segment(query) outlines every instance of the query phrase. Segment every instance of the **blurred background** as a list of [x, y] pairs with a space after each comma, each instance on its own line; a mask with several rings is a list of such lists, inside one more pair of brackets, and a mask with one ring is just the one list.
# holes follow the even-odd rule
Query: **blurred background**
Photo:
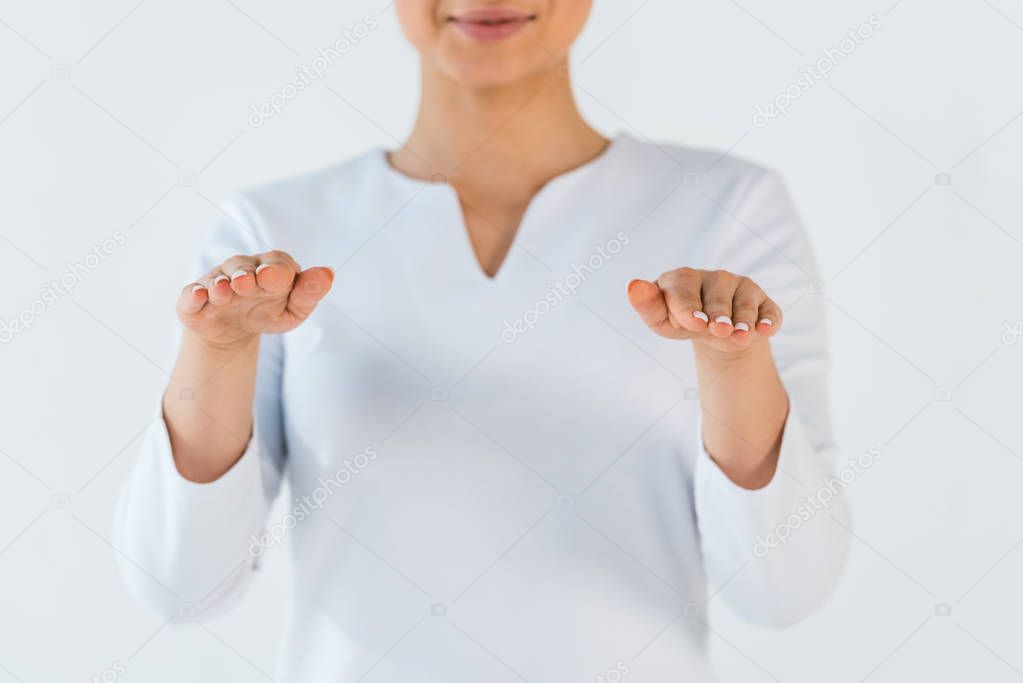
[[[581, 109], [605, 132], [730, 151], [782, 171], [814, 239], [824, 278], [810, 294], [829, 300], [835, 422], [841, 446], [850, 457], [876, 445], [884, 455], [846, 489], [855, 511], [851, 559], [839, 590], [823, 611], [786, 633], [746, 626], [712, 601], [710, 648], [722, 681], [1014, 681], [1023, 677], [1018, 619], [1023, 600], [1023, 436], [1019, 379], [1023, 376], [1023, 209], [1021, 205], [1023, 7], [1009, 0], [726, 1], [596, 0], [594, 15], [574, 55], [573, 73]], [[261, 681], [272, 677], [291, 575], [286, 552], [269, 553], [243, 604], [228, 616], [200, 623], [158, 621], [129, 600], [118, 575], [109, 531], [116, 494], [152, 416], [172, 358], [173, 303], [218, 202], [232, 191], [335, 162], [375, 146], [396, 146], [412, 124], [417, 98], [417, 63], [386, 0], [271, 2], [264, 0], [119, 0], [25, 3], [0, 0], [0, 587], [0, 681]], [[352, 46], [299, 92], [284, 86], [359, 23]]]

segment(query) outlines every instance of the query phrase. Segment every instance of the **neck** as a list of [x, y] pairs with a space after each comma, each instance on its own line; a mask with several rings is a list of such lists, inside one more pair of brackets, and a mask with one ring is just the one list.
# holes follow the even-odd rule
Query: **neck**
[[596, 157], [606, 146], [607, 140], [587, 124], [577, 109], [569, 80], [553, 69], [502, 87], [475, 89], [458, 84], [428, 64], [423, 64], [421, 101], [416, 122], [406, 143], [391, 156], [391, 163], [400, 171], [412, 176], [427, 179], [443, 173], [449, 183], [461, 192], [497, 192], [509, 198], [529, 198], [549, 180]]

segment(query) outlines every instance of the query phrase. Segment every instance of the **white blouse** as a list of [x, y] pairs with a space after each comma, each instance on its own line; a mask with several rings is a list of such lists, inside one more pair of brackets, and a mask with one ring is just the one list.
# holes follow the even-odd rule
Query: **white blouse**
[[[784, 627], [820, 606], [840, 576], [846, 553], [846, 516], [829, 421], [824, 303], [814, 289], [815, 263], [804, 231], [778, 175], [732, 157], [618, 136], [601, 157], [548, 183], [531, 203], [511, 251], [495, 279], [487, 278], [475, 259], [452, 188], [407, 178], [391, 168], [382, 149], [333, 167], [242, 194], [229, 203], [202, 252], [197, 274], [234, 254], [283, 249], [305, 266], [329, 265], [337, 269], [333, 290], [303, 326], [287, 334], [262, 339], [252, 440], [238, 463], [215, 483], [193, 484], [176, 472], [163, 419], [154, 420], [120, 500], [114, 531], [128, 584], [140, 600], [165, 616], [196, 613], [199, 619], [235, 604], [263, 555], [290, 549], [296, 580], [276, 681], [464, 682], [709, 680], [707, 607], [722, 602], [752, 622]], [[645, 327], [626, 300], [626, 283], [684, 266], [730, 270], [755, 279], [787, 312], [783, 329], [771, 342], [791, 403], [776, 477], [754, 492], [734, 486], [702, 449], [696, 376], [690, 343], [659, 338]], [[289, 505], [269, 516], [284, 482]]]

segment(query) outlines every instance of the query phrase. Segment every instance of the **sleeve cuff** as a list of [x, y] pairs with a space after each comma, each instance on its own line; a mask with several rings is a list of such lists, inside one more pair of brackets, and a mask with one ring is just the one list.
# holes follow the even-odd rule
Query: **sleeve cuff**
[[731, 481], [710, 455], [704, 446], [703, 435], [703, 415], [697, 421], [697, 440], [696, 487], [698, 492], [710, 492], [732, 498], [751, 500], [768, 496], [776, 489], [784, 488], [783, 479], [792, 480], [792, 474], [798, 479], [802, 479], [793, 469], [798, 465], [807, 448], [806, 436], [803, 431], [803, 426], [794, 406], [790, 406], [782, 433], [782, 444], [774, 474], [767, 486], [757, 489], [746, 489]]
[[[703, 448], [701, 431], [694, 476], [695, 504], [704, 562], [710, 583], [716, 586], [726, 602], [753, 623], [782, 627], [794, 623], [823, 603], [836, 584], [845, 560], [846, 540], [827, 517], [847, 518], [847, 510], [840, 494], [840, 480], [830, 474], [829, 448], [816, 448], [809, 437], [795, 406], [791, 406], [784, 428], [777, 469], [771, 481], [761, 489], [747, 490], [732, 482]], [[820, 493], [835, 491], [833, 499], [810, 493], [815, 489]], [[807, 570], [814, 578], [804, 581]]]
[[713, 459], [704, 447], [702, 432], [702, 417], [698, 420], [697, 439], [698, 454], [695, 466], [695, 487], [697, 506], [714, 501], [713, 507], [722, 507], [735, 509], [754, 508], [776, 505], [779, 499], [784, 499], [791, 493], [793, 508], [798, 501], [799, 490], [808, 484], [813, 474], [807, 471], [812, 460], [812, 450], [795, 406], [790, 404], [789, 413], [785, 421], [776, 470], [770, 482], [762, 488], [753, 490], [744, 488], [733, 482]]
[[175, 509], [199, 513], [209, 509], [210, 514], [223, 514], [225, 501], [234, 501], [242, 505], [263, 494], [262, 467], [259, 449], [259, 432], [258, 418], [254, 418], [253, 433], [241, 456], [230, 469], [214, 481], [203, 483], [191, 481], [180, 473], [174, 460], [168, 429], [161, 408], [157, 412], [156, 419], [147, 437], [153, 441], [143, 451], [151, 454], [155, 461], [149, 464], [156, 469], [156, 481], [163, 482], [168, 503], [173, 500]]

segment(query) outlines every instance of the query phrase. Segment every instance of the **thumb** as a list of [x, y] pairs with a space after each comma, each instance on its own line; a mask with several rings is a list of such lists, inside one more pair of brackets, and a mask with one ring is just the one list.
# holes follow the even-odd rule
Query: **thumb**
[[288, 311], [300, 319], [305, 319], [315, 308], [319, 301], [324, 298], [332, 286], [334, 275], [331, 269], [324, 267], [313, 267], [300, 272], [294, 282], [288, 301]]
[[668, 309], [661, 289], [654, 283], [640, 279], [635, 279], [629, 283], [627, 292], [630, 303], [637, 312], [646, 325], [652, 328], [659, 328], [668, 318]]

